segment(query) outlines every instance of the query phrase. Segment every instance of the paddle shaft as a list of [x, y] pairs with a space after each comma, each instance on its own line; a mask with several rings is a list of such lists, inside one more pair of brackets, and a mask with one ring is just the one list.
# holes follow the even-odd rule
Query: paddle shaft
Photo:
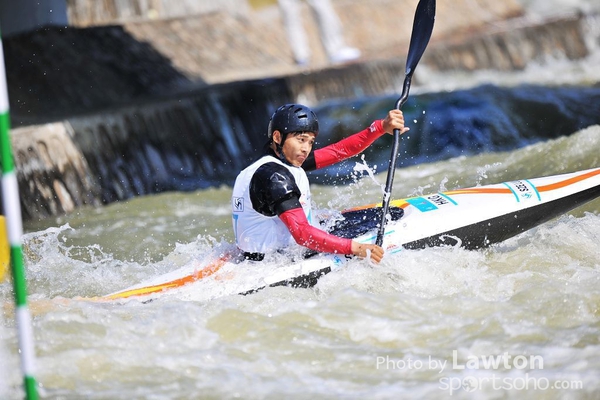
[[[413, 73], [430, 39], [434, 24], [436, 3], [435, 0], [420, 0], [416, 9], [406, 65], [405, 78], [401, 97], [396, 101], [396, 109], [400, 110], [408, 98]], [[376, 240], [376, 244], [381, 246], [383, 242], [392, 189], [401, 133], [398, 129], [394, 129], [393, 133], [394, 139], [389, 165], [382, 205], [381, 219]]]
[[[393, 133], [394, 141], [390, 158], [386, 183], [382, 205], [381, 217], [381, 221], [379, 225], [376, 243], [377, 245], [381, 246], [383, 242], [383, 238], [385, 230], [391, 197], [391, 193], [393, 184], [400, 141], [400, 130], [394, 129]], [[395, 107], [396, 109], [400, 110], [408, 98], [412, 77], [412, 73], [405, 75], [402, 95], [397, 101]]]

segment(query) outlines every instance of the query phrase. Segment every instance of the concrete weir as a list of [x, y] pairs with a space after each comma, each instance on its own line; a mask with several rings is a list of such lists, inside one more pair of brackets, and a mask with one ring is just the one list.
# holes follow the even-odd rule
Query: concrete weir
[[583, 31], [586, 17], [582, 15], [569, 15], [544, 21], [531, 22], [521, 18], [503, 22], [493, 29], [477, 35], [468, 36], [460, 35], [453, 39], [437, 45], [426, 57], [425, 62], [438, 70], [465, 70], [492, 69], [504, 71], [508, 71], [524, 69], [530, 62], [555, 57], [562, 57], [573, 60], [586, 57], [589, 53]]
[[69, 118], [63, 121], [14, 129], [12, 136], [18, 174], [24, 219], [40, 218], [67, 213], [82, 205], [96, 205], [167, 190], [194, 190], [227, 181], [246, 163], [252, 148], [259, 148], [265, 139], [260, 135], [254, 134], [246, 127], [261, 126], [267, 119], [270, 106], [283, 102], [289, 95], [278, 90], [279, 86], [273, 83], [267, 88], [257, 91], [255, 82], [241, 82], [212, 87], [181, 97], [122, 107], [113, 111]]
[[[312, 105], [326, 99], [400, 93], [409, 34], [401, 35], [407, 40], [399, 40], [397, 32], [387, 32], [388, 37], [374, 33], [373, 23], [386, 24], [388, 15], [375, 11], [371, 19], [363, 18], [364, 4], [357, 0], [334, 1], [344, 25], [356, 28], [347, 34], [350, 42], [360, 48], [364, 56], [360, 62], [344, 65], [330, 65], [316, 54], [315, 66], [303, 70], [294, 65], [290, 53], [276, 54], [283, 36], [273, 33], [273, 10], [264, 10], [250, 18], [221, 13], [213, 10], [208, 14], [163, 20], [122, 21], [120, 25], [87, 27], [49, 28], [7, 39], [5, 50], [13, 126], [12, 135], [24, 219], [37, 219], [68, 213], [83, 205], [96, 206], [136, 196], [167, 190], [192, 190], [230, 181], [264, 143], [264, 126], [276, 105], [291, 101], [299, 101]], [[482, 0], [476, 3], [486, 3], [486, 19], [468, 15], [470, 1], [463, 7], [453, 6], [466, 17], [451, 24], [441, 20], [422, 63], [442, 71], [452, 69], [520, 69], [529, 63], [560, 52], [571, 59], [585, 57], [588, 53], [582, 31], [584, 16], [569, 16], [544, 22], [528, 23], [520, 18], [522, 10], [513, 3]], [[237, 41], [228, 48], [220, 34], [230, 35], [226, 28], [207, 31], [206, 26], [237, 28]], [[246, 52], [251, 41], [260, 42], [264, 53]], [[394, 8], [399, 2], [378, 0], [377, 4]], [[413, 17], [406, 10], [408, 2], [402, 2], [406, 19]], [[420, 85], [416, 75], [412, 86]], [[310, 37], [315, 44], [319, 37]]]
[[97, 181], [90, 172], [89, 166], [86, 160], [68, 132], [68, 124], [58, 122], [21, 128], [13, 130], [11, 135], [21, 198], [22, 211], [24, 219], [39, 218], [67, 213], [74, 211], [76, 207], [87, 205], [95, 206], [101, 204], [98, 196], [100, 187]]

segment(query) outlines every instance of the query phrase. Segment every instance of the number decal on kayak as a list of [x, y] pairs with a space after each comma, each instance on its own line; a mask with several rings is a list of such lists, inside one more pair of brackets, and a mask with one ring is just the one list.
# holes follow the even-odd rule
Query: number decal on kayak
[[504, 185], [509, 188], [514, 195], [517, 202], [526, 201], [533, 199], [541, 200], [539, 193], [533, 184], [527, 180], [522, 180], [518, 181], [508, 182], [504, 183]]

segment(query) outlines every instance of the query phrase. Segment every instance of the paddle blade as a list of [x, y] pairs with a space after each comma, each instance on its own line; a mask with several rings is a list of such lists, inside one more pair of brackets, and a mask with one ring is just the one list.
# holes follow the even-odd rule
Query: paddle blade
[[406, 71], [405, 73], [408, 77], [412, 75], [426, 48], [430, 39], [433, 29], [435, 19], [436, 1], [434, 0], [420, 0], [416, 9], [411, 38], [406, 65]]

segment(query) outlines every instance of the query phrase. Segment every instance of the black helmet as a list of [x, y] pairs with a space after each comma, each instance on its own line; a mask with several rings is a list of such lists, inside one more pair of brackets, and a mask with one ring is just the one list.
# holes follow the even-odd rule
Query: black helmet
[[318, 135], [319, 127], [317, 118], [314, 112], [309, 108], [303, 105], [297, 104], [287, 104], [278, 108], [271, 117], [268, 128], [268, 136], [269, 140], [272, 140], [274, 131], [279, 130], [282, 134], [282, 138], [284, 141], [287, 134], [297, 132], [312, 132]]

